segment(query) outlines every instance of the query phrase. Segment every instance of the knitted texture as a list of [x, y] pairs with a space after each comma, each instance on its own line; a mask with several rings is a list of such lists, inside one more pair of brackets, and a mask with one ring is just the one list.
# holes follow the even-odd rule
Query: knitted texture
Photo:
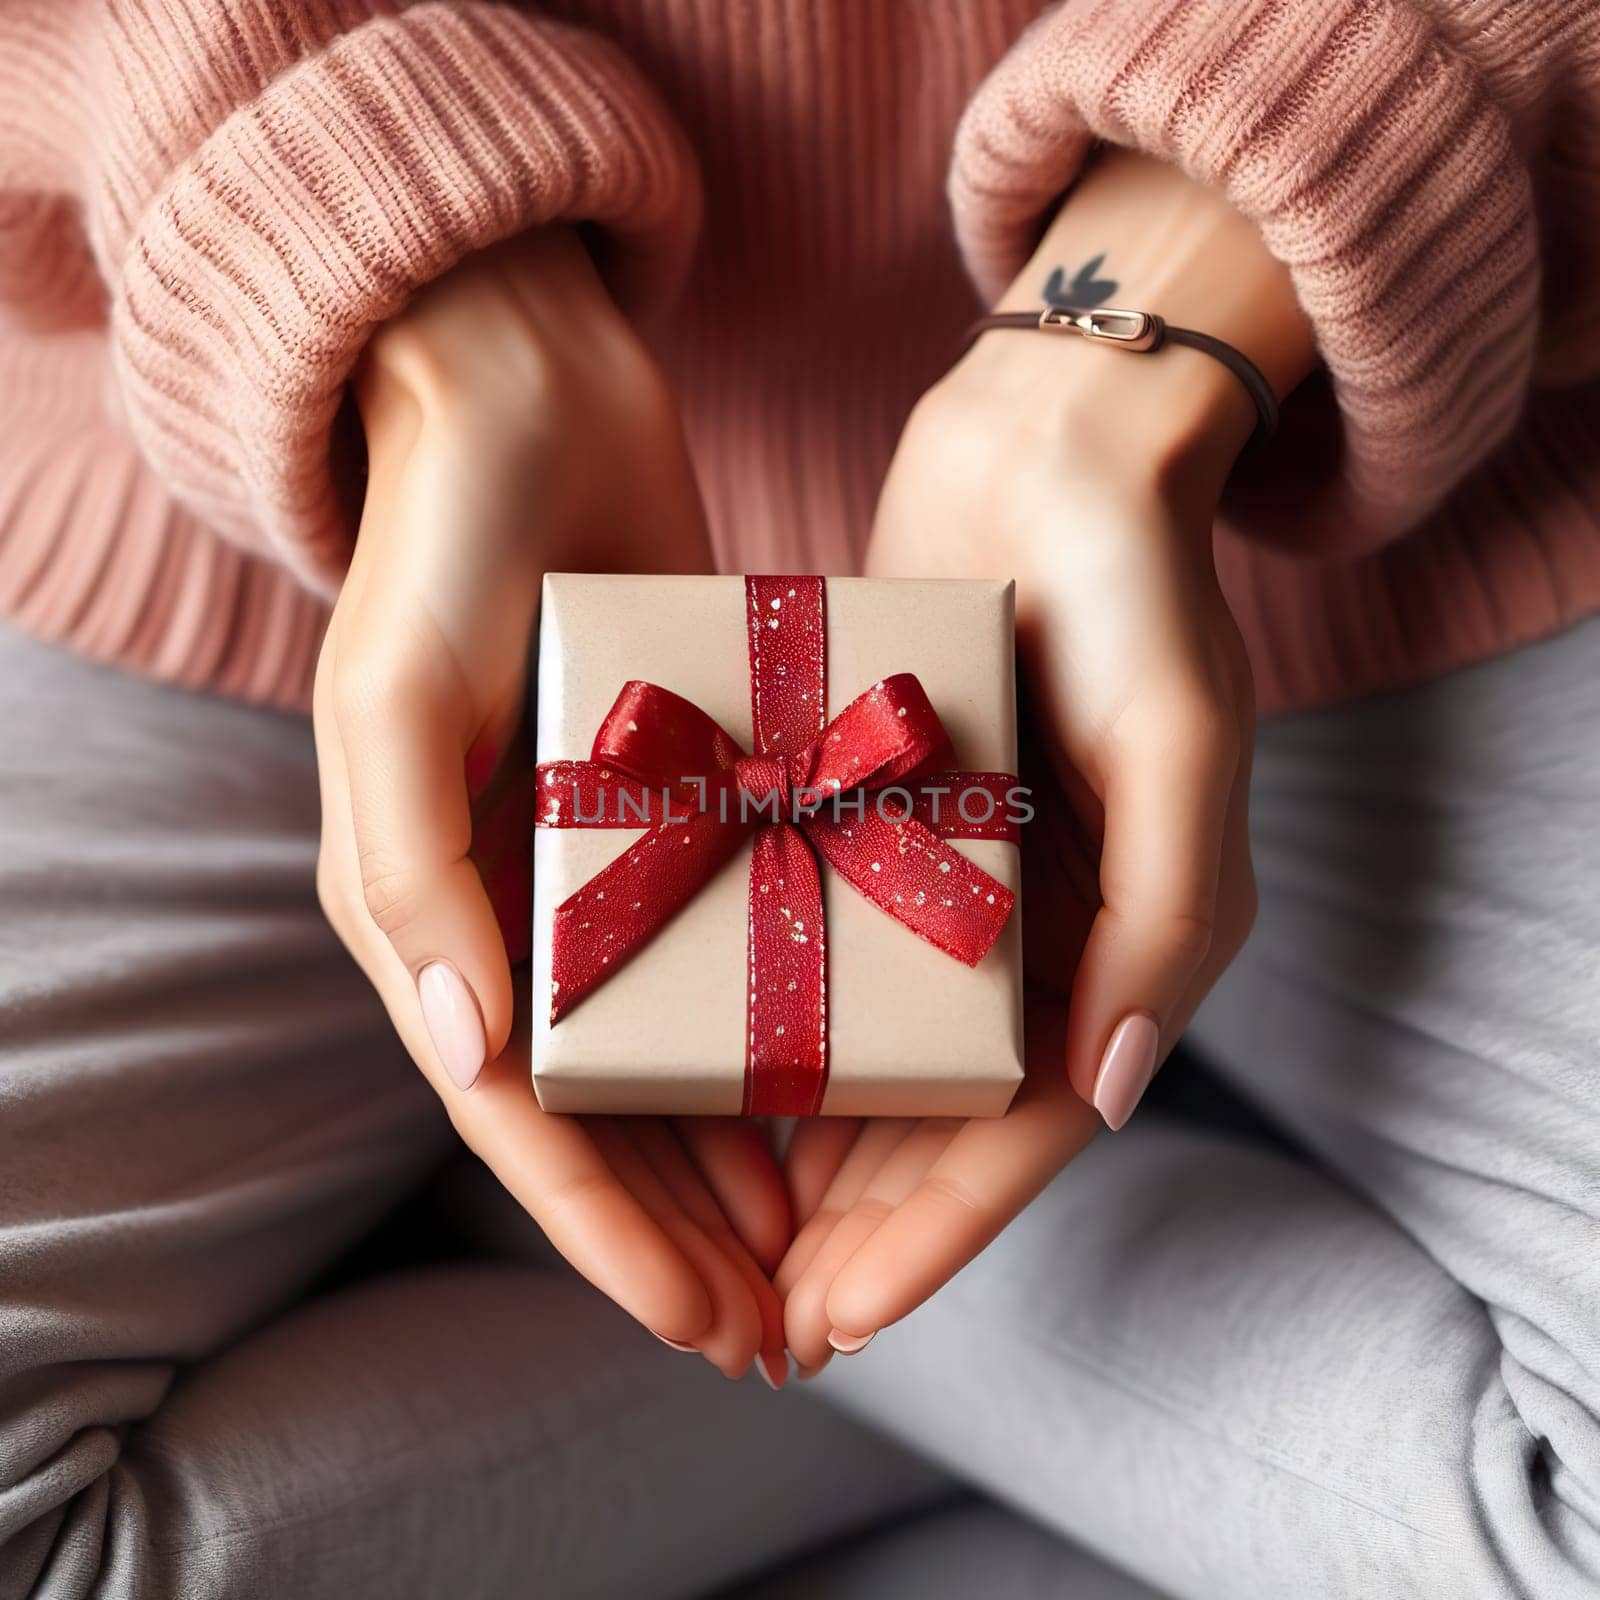
[[1069, 0], [1038, 18], [1033, 0], [762, 0], [567, 0], [534, 13], [470, 0], [398, 10], [375, 0], [11, 0], [0, 14], [0, 614], [102, 659], [256, 698], [303, 704], [323, 613], [352, 537], [329, 466], [344, 382], [372, 326], [468, 251], [547, 219], [592, 223], [604, 271], [630, 310], [685, 289], [654, 339], [681, 402], [722, 565], [731, 569], [850, 571], [860, 560], [878, 484], [909, 406], [952, 357], [975, 302], [962, 262], [988, 295], [1017, 268], [1096, 138], [1143, 148], [1222, 188], [1290, 269], [1327, 369], [1287, 406], [1280, 440], [1238, 474], [1217, 544], [1223, 580], [1249, 643], [1264, 709], [1307, 704], [1431, 675], [1552, 631], [1600, 606], [1600, 429], [1592, 386], [1600, 370], [1600, 17], [1593, 6], [1499, 0]]

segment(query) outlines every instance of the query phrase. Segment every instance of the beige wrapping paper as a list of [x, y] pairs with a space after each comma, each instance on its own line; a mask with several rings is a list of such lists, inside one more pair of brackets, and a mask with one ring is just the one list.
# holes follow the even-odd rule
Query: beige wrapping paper
[[[748, 845], [640, 951], [553, 1027], [549, 1021], [552, 914], [557, 906], [639, 837], [644, 829], [537, 829], [534, 844], [532, 1053], [539, 1104], [553, 1112], [739, 1114], [746, 1055]], [[1022, 1074], [1021, 903], [984, 960], [973, 969], [923, 941], [821, 865], [828, 938], [829, 1068], [823, 1114], [994, 1116], [1005, 1111]], [[544, 578], [538, 676], [537, 759], [587, 759], [597, 730], [626, 680], [645, 679], [685, 696], [751, 749], [750, 677], [743, 578], [553, 575]], [[967, 770], [1017, 771], [1012, 583], [828, 579], [826, 585], [828, 715], [882, 678], [904, 671], [917, 674], [954, 744], [956, 765]], [[1009, 843], [957, 840], [953, 845], [1013, 890], [1020, 889], [1019, 851]]]

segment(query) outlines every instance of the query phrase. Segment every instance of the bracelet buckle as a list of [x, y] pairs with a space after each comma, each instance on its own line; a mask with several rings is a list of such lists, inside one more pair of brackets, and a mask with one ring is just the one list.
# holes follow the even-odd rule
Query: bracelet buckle
[[1041, 331], [1076, 334], [1088, 340], [1108, 343], [1129, 351], [1142, 352], [1154, 349], [1160, 340], [1161, 324], [1159, 319], [1142, 311], [1108, 307], [1085, 311], [1049, 304], [1040, 314], [1038, 325]]

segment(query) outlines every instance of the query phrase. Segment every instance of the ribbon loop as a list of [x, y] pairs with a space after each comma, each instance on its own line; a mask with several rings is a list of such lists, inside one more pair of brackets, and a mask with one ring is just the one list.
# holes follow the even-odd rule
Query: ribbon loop
[[825, 795], [857, 788], [879, 788], [895, 782], [950, 748], [947, 734], [919, 681], [913, 674], [898, 674], [877, 683], [846, 706], [802, 754], [805, 771], [804, 785]]
[[652, 784], [676, 790], [686, 787], [686, 780], [705, 779], [720, 771], [730, 770], [744, 753], [736, 740], [698, 706], [666, 688], [635, 679], [625, 684], [599, 728], [591, 752], [591, 760]]

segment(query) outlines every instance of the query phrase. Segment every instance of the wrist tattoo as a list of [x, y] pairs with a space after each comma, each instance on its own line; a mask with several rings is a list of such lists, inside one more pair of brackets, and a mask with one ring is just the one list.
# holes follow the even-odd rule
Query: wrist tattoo
[[1058, 265], [1050, 274], [1043, 288], [1043, 298], [1046, 304], [1084, 310], [1092, 309], [1108, 302], [1116, 293], [1119, 286], [1117, 281], [1108, 277], [1097, 277], [1106, 256], [1102, 253], [1090, 259], [1068, 280], [1064, 268]]

